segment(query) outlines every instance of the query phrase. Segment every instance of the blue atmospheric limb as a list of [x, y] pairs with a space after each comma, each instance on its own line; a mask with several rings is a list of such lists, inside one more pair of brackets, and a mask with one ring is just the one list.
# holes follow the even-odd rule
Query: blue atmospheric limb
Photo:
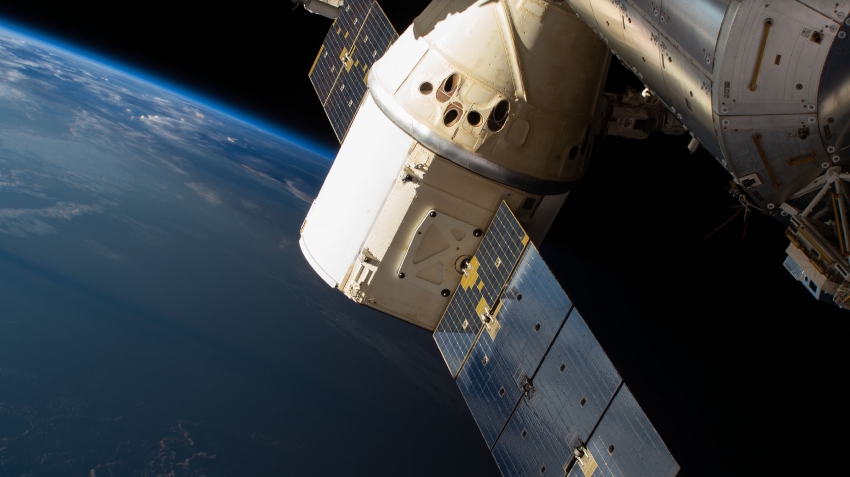
[[164, 88], [182, 97], [191, 102], [199, 104], [279, 137], [332, 160], [336, 154], [336, 149], [328, 149], [326, 145], [309, 141], [262, 119], [250, 113], [221, 102], [214, 98], [200, 94], [183, 85], [138, 69], [115, 58], [107, 56], [75, 46], [59, 38], [55, 38], [48, 34], [19, 25], [13, 25], [0, 21], [0, 29], [5, 29], [31, 42], [41, 43], [51, 48], [82, 59], [96, 62], [113, 70], [118, 73], [132, 76], [144, 83], [160, 88]]

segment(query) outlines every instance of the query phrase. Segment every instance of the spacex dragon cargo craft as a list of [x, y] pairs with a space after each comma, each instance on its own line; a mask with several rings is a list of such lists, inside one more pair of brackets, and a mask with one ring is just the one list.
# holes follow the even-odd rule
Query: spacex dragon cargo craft
[[[850, 225], [847, 213], [850, 152], [850, 0], [434, 0], [399, 37], [375, 0], [292, 0], [295, 4], [334, 20], [309, 75], [342, 147], [301, 228], [300, 249], [318, 275], [353, 300], [433, 332], [438, 346], [504, 475], [674, 476], [679, 467], [533, 245], [543, 239], [574, 184], [584, 175], [594, 142], [609, 134], [642, 140], [650, 134], [691, 135], [690, 152], [702, 146], [731, 174], [733, 194], [747, 210], [774, 216], [788, 226], [786, 268], [818, 300], [850, 308]], [[602, 90], [611, 60], [620, 62], [644, 83], [646, 89], [616, 94]]]

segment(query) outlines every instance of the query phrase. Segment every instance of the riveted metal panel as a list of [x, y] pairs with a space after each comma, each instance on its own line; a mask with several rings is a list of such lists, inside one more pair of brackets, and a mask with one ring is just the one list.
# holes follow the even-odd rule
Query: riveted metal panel
[[808, 6], [814, 10], [839, 23], [847, 20], [848, 16], [850, 13], [850, 0], [797, 0], [798, 2]]
[[850, 80], [850, 28], [845, 24], [840, 30], [828, 54], [820, 82], [820, 89], [818, 97], [819, 131], [823, 141], [832, 156], [838, 156], [843, 164], [850, 158]]
[[648, 477], [671, 477], [676, 475], [680, 469], [662, 440], [625, 384], [617, 394], [599, 424], [593, 437], [586, 446], [595, 460], [598, 467], [592, 476], [599, 477], [643, 476]]
[[663, 66], [661, 46], [664, 42], [657, 29], [642, 15], [629, 15], [626, 25], [626, 40], [629, 46], [633, 63], [634, 73], [659, 97], [666, 101], [669, 96], [668, 91], [663, 79], [662, 70]]
[[593, 13], [599, 28], [599, 35], [611, 50], [613, 54], [631, 66], [633, 63], [629, 46], [625, 38], [625, 19], [624, 14], [627, 14], [632, 7], [626, 4], [624, 0], [609, 0], [611, 1], [597, 2], [593, 2]]
[[621, 378], [578, 312], [575, 308], [571, 313], [534, 378], [536, 397], [531, 403], [534, 412], [551, 425], [557, 439], [566, 443], [572, 449], [586, 442], [621, 382]]
[[[824, 164], [828, 167], [833, 164], [827, 155], [815, 130], [817, 124], [815, 113], [809, 114], [750, 116], [721, 116], [718, 120], [723, 146], [729, 157], [727, 167], [737, 178], [757, 174], [760, 184], [745, 184], [746, 192], [762, 207], [772, 204], [777, 207], [790, 196], [824, 172]], [[758, 140], [761, 151], [757, 148], [755, 135], [759, 135]]]
[[526, 401], [522, 399], [504, 430], [492, 452], [499, 469], [504, 477], [538, 476], [562, 476], [566, 468], [573, 459], [572, 450], [565, 441], [558, 439], [549, 422], [533, 411]]
[[700, 71], [677, 49], [667, 46], [662, 51], [662, 72], [668, 94], [667, 98], [662, 98], [685, 126], [695, 135], [711, 154], [718, 158], [724, 157], [715, 133], [711, 101], [711, 80]]
[[481, 313], [485, 311], [494, 311], [497, 299], [528, 242], [529, 238], [513, 215], [506, 203], [502, 202], [478, 249], [473, 257], [440, 322], [434, 334], [434, 338], [453, 376], [457, 376], [479, 333], [482, 328]]
[[[788, 1], [784, 2], [743, 2], [739, 3], [727, 37], [721, 39], [715, 76], [718, 82], [718, 115], [793, 114], [806, 111], [816, 103], [820, 75], [831, 44], [836, 35], [837, 25], [828, 25], [828, 21], [820, 14], [800, 3]], [[767, 19], [772, 23], [764, 42]]]
[[457, 383], [473, 414], [488, 445], [492, 446], [511, 414], [521, 393], [520, 389], [527, 379], [531, 379], [571, 308], [571, 303], [534, 247], [529, 246], [520, 260], [492, 317], [477, 341], [468, 360], [459, 373]]
[[657, 25], [659, 22], [658, 18], [661, 10], [661, 0], [629, 0], [630, 3], [635, 6], [639, 14], [646, 19], [651, 19], [651, 22]]
[[570, 6], [575, 13], [588, 24], [589, 27], [595, 31], [598, 31], [598, 24], [593, 13], [592, 0], [568, 0]]
[[673, 46], [682, 52], [705, 74], [710, 76], [714, 66], [714, 55], [719, 32], [730, 0], [662, 0], [661, 11], [657, 18], [660, 24], [660, 28], [665, 36], [673, 42]]

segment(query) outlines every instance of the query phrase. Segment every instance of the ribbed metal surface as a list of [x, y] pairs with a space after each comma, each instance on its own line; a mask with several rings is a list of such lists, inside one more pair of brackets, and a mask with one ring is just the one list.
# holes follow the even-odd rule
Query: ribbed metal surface
[[482, 327], [480, 314], [485, 308], [492, 311], [502, 287], [506, 283], [528, 240], [527, 236], [504, 201], [498, 210], [475, 255], [470, 262], [470, 267], [455, 292], [434, 334], [434, 338], [453, 376], [457, 376], [463, 362], [470, 351]]
[[327, 35], [315, 64], [309, 75], [338, 139], [342, 142], [367, 91], [366, 79], [372, 64], [380, 58], [398, 37], [396, 32], [378, 4], [373, 0], [349, 0], [341, 8], [339, 17], [332, 26]]

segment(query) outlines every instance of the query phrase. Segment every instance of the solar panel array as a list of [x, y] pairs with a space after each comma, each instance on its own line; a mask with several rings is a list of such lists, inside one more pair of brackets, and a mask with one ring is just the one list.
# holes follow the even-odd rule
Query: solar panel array
[[481, 314], [485, 311], [495, 311], [497, 298], [529, 240], [528, 236], [516, 220], [507, 205], [503, 202], [470, 263], [448, 307], [436, 329], [434, 336], [453, 375], [457, 376], [458, 371], [469, 353], [482, 328]]
[[435, 339], [503, 475], [520, 476], [620, 477], [630, 475], [672, 477], [678, 473], [679, 467], [586, 324], [509, 209], [503, 201], [472, 262], [473, 267], [462, 280], [434, 334]]
[[310, 71], [309, 76], [335, 132], [340, 142], [344, 140], [346, 134], [367, 91], [366, 78], [374, 62], [381, 58], [390, 46], [399, 37], [381, 8], [375, 0], [347, 0], [340, 8], [340, 14], [329, 31]]

